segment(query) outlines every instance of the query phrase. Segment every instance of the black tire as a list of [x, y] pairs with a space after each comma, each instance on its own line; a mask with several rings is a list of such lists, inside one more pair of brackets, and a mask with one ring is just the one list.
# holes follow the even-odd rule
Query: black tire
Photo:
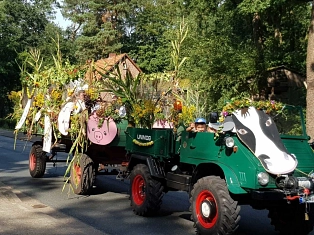
[[[269, 208], [269, 212], [268, 216], [271, 220], [271, 224], [275, 227], [275, 230], [280, 232], [280, 234], [291, 235], [305, 235], [310, 233], [313, 229], [314, 214], [313, 211], [310, 211], [309, 220], [305, 220], [305, 204], [299, 204], [299, 202], [293, 203]], [[311, 205], [310, 203], [308, 207]]]
[[82, 154], [76, 158], [72, 163], [70, 175], [70, 182], [73, 189], [74, 193], [80, 195], [84, 195], [89, 194], [93, 186], [93, 185], [95, 178], [95, 169], [93, 165], [93, 162], [91, 158], [85, 154]]
[[133, 210], [136, 215], [145, 216], [150, 216], [155, 214], [160, 208], [162, 201], [164, 187], [161, 182], [152, 178], [149, 171], [147, 166], [143, 164], [137, 164], [133, 169], [130, 175], [130, 192], [131, 206]]
[[208, 176], [198, 180], [196, 184], [195, 184], [191, 193], [190, 204], [191, 202], [192, 219], [196, 228], [198, 234], [208, 234], [223, 235], [232, 234], [237, 230], [240, 219], [239, 211], [240, 213], [240, 206], [238, 206], [237, 201], [235, 201], [230, 197], [228, 189], [225, 181], [219, 177], [215, 176]]
[[46, 168], [46, 153], [42, 150], [42, 146], [40, 142], [35, 142], [32, 146], [30, 151], [29, 158], [29, 169], [30, 175], [34, 178], [39, 178], [43, 176], [45, 172]]

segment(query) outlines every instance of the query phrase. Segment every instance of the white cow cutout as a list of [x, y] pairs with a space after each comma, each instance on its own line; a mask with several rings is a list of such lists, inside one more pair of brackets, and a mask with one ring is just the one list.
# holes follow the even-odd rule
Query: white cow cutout
[[232, 118], [235, 124], [236, 130], [238, 136], [241, 140], [254, 154], [260, 161], [267, 172], [274, 174], [286, 174], [294, 171], [298, 163], [296, 158], [293, 154], [289, 153], [283, 144], [281, 139], [277, 128], [272, 118], [261, 110], [258, 110], [254, 107], [249, 107], [249, 108], [238, 110], [233, 113]]
[[61, 110], [58, 116], [58, 129], [62, 135], [67, 135], [70, 123], [70, 118], [72, 110], [73, 112], [74, 107], [74, 103], [72, 102], [68, 102]]

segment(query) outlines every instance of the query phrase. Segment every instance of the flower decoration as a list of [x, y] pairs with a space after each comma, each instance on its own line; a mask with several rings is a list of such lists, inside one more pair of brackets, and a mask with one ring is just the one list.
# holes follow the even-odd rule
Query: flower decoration
[[263, 110], [266, 113], [270, 115], [274, 115], [279, 113], [282, 112], [283, 107], [284, 107], [283, 103], [274, 101], [275, 100], [267, 100], [253, 101], [249, 99], [237, 100], [231, 99], [231, 100], [227, 102], [225, 106], [223, 107], [219, 120], [222, 124], [226, 116], [230, 115], [236, 110], [252, 106], [259, 110]]
[[144, 99], [146, 100], [140, 100], [138, 103], [134, 104], [133, 105], [131, 113], [131, 116], [134, 121], [135, 125], [144, 128], [151, 128], [154, 120], [154, 115], [155, 107], [156, 107], [153, 101], [152, 100], [148, 100]]
[[177, 125], [182, 124], [186, 126], [190, 125], [190, 123], [194, 122], [195, 118], [196, 107], [193, 105], [188, 106], [184, 105], [182, 105], [182, 110], [178, 111], [179, 110], [173, 109], [171, 111], [171, 118], [170, 116], [171, 121], [174, 125], [175, 126], [179, 126]]
[[98, 127], [100, 128], [103, 124], [105, 120], [106, 119], [110, 118], [114, 120], [116, 124], [122, 121], [123, 117], [120, 116], [119, 111], [121, 104], [118, 99], [114, 101], [110, 102], [102, 102], [98, 105], [100, 106], [99, 109], [96, 110], [96, 115], [98, 116], [99, 120]]
[[[232, 113], [239, 109], [246, 108], [252, 106], [259, 110], [263, 110], [266, 113], [270, 115], [275, 115], [282, 112], [284, 106], [281, 102], [277, 102], [273, 100], [266, 100], [254, 101], [247, 98], [247, 99], [240, 100], [236, 99], [232, 99], [225, 104], [220, 115], [219, 120], [220, 124], [221, 122], [222, 124], [227, 116], [232, 115]], [[222, 133], [223, 125], [223, 124], [219, 127], [219, 128], [215, 134], [215, 139], [218, 139], [220, 134]]]

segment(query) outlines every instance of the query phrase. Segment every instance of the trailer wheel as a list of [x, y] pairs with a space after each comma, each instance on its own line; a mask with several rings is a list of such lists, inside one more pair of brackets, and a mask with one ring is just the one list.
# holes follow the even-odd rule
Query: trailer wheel
[[208, 176], [198, 180], [194, 186], [191, 194], [190, 203], [191, 201], [192, 218], [198, 234], [219, 234], [221, 235], [234, 233], [238, 226], [240, 219], [240, 206], [238, 206], [236, 201], [231, 198], [225, 181], [219, 177], [215, 176]]
[[130, 175], [130, 192], [131, 206], [135, 214], [142, 216], [147, 216], [155, 214], [160, 208], [162, 201], [164, 187], [161, 182], [152, 178], [150, 174], [147, 166], [143, 164], [137, 164], [133, 169]]
[[71, 168], [70, 177], [70, 182], [72, 187], [75, 194], [81, 195], [85, 195], [89, 193], [92, 188], [95, 178], [95, 169], [93, 166], [93, 162], [91, 158], [85, 154], [81, 154], [72, 164]]
[[309, 234], [313, 229], [314, 214], [311, 210], [311, 214], [309, 214], [309, 220], [305, 220], [305, 205], [297, 203], [287, 204], [280, 206], [273, 207], [269, 208], [269, 212], [268, 216], [271, 220], [271, 224], [275, 227], [275, 230], [280, 232], [280, 234], [295, 234], [302, 235]]
[[29, 169], [30, 175], [34, 178], [39, 178], [43, 176], [45, 172], [46, 168], [46, 155], [44, 151], [42, 150], [42, 146], [40, 142], [35, 142], [32, 146], [30, 151], [29, 158]]

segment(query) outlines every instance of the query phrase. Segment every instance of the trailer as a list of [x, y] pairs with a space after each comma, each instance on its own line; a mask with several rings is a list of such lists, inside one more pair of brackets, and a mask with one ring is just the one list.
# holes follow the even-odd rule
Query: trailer
[[[90, 193], [94, 183], [96, 175], [99, 169], [99, 165], [105, 166], [118, 173], [117, 178], [122, 179], [126, 178], [121, 174], [125, 174], [128, 161], [125, 148], [126, 142], [126, 137], [125, 133], [128, 123], [125, 119], [118, 123], [112, 123], [116, 129], [114, 138], [110, 138], [110, 143], [104, 145], [101, 143], [96, 144], [91, 142], [85, 151], [80, 151], [78, 156], [73, 160], [72, 153], [66, 160], [57, 158], [57, 154], [61, 152], [66, 153], [71, 153], [71, 148], [72, 148], [74, 140], [69, 136], [60, 136], [60, 138], [54, 139], [52, 144], [51, 151], [47, 152], [43, 150], [43, 141], [37, 141], [33, 143], [29, 155], [29, 171], [32, 178], [40, 178], [44, 176], [47, 164], [56, 164], [59, 162], [67, 162], [70, 166], [70, 173], [69, 182], [75, 194], [84, 195]], [[97, 128], [97, 135], [102, 135], [104, 139], [105, 134], [100, 132], [108, 129], [105, 122], [102, 127]], [[88, 132], [91, 132], [90, 135], [94, 135], [92, 129], [87, 128]], [[43, 131], [37, 130], [37, 136], [38, 135], [43, 137], [43, 134], [38, 133]], [[105, 171], [109, 170], [103, 169]]]

